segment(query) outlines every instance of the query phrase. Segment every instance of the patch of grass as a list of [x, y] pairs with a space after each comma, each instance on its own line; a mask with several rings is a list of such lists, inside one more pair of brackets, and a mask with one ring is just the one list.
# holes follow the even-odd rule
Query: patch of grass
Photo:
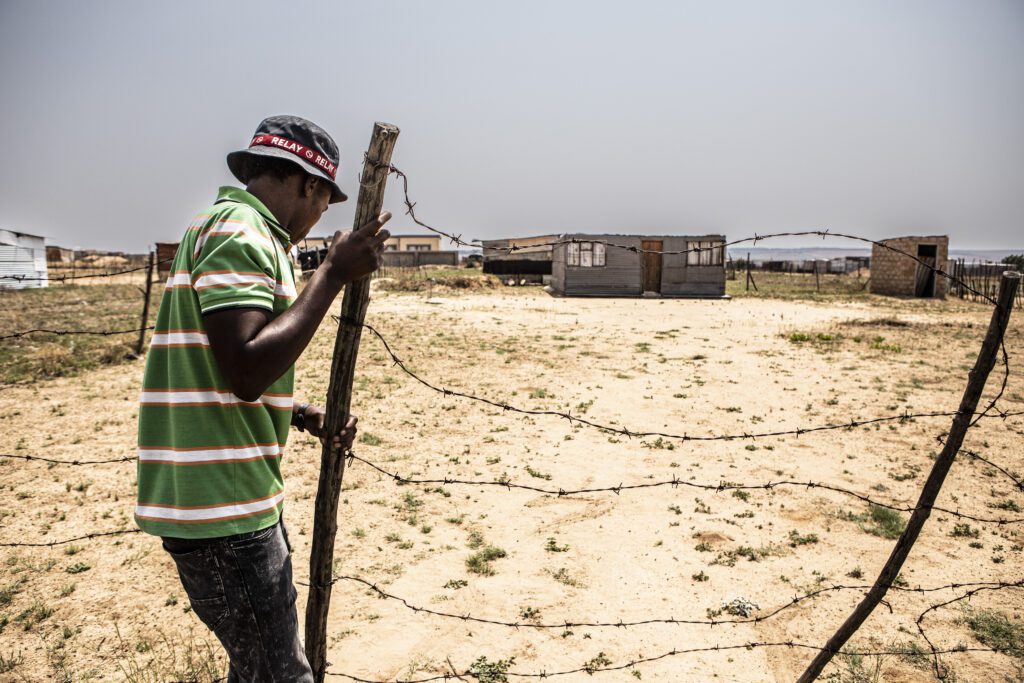
[[983, 644], [993, 649], [1010, 655], [1017, 658], [1024, 658], [1024, 624], [1012, 622], [1004, 613], [993, 610], [977, 610], [967, 607], [959, 622], [968, 626], [977, 640]]
[[364, 431], [360, 433], [359, 439], [359, 443], [371, 446], [379, 446], [383, 444], [383, 439], [369, 432]]
[[888, 539], [897, 539], [906, 527], [906, 522], [899, 512], [877, 505], [871, 504], [868, 513], [870, 524], [862, 524], [861, 528], [868, 533]]
[[[0, 295], [0, 329], [11, 331], [35, 328], [66, 329], [100, 331], [137, 328], [143, 304], [143, 298], [134, 284], [102, 284], [70, 285], [54, 284], [50, 287], [34, 289], [3, 290]], [[6, 340], [0, 347], [0, 384], [32, 381], [44, 378], [73, 376], [94, 368], [126, 362], [132, 358], [135, 335], [77, 335], [59, 336], [35, 334], [21, 338]], [[151, 293], [151, 312], [155, 313], [164, 290], [157, 285]], [[144, 272], [117, 277], [119, 282], [144, 282]]]
[[819, 542], [819, 538], [816, 534], [810, 533], [811, 534], [801, 535], [797, 530], [792, 530], [788, 535], [790, 547], [795, 547], [812, 544], [815, 544]]
[[81, 573], [87, 571], [91, 569], [91, 565], [83, 562], [77, 562], [67, 567], [65, 571], [70, 574], [76, 574]]
[[587, 674], [591, 675], [600, 669], [610, 666], [612, 662], [605, 654], [604, 652], [597, 653], [599, 654], [584, 664], [582, 668]]
[[1010, 499], [1006, 499], [996, 503], [989, 503], [990, 508], [1014, 512], [1022, 512], [1022, 507], [1014, 501]]
[[545, 549], [548, 552], [552, 552], [559, 553], [567, 551], [570, 547], [567, 545], [559, 546], [556, 541], [555, 537], [549, 537], [546, 542]]
[[145, 656], [140, 658], [138, 646], [140, 638], [131, 643], [122, 638], [119, 627], [115, 624], [118, 641], [115, 651], [116, 663], [123, 680], [133, 683], [159, 683], [165, 681], [207, 681], [222, 680], [227, 670], [227, 662], [222, 649], [211, 634], [201, 639], [196, 638], [192, 629], [185, 633], [174, 632], [170, 634], [158, 629], [155, 635], [145, 639], [147, 646]]
[[569, 572], [567, 568], [563, 567], [551, 573], [551, 576], [558, 582], [571, 587], [583, 587], [583, 583]]
[[979, 530], [973, 527], [968, 523], [962, 523], [958, 524], [955, 524], [953, 529], [949, 535], [953, 537], [978, 538], [980, 534]]
[[491, 545], [487, 545], [479, 550], [475, 553], [466, 558], [465, 563], [468, 571], [479, 575], [490, 576], [496, 573], [491, 564], [494, 560], [500, 559], [507, 556], [506, 551], [501, 548]]
[[474, 677], [478, 683], [507, 683], [508, 679], [507, 672], [515, 662], [515, 658], [511, 657], [507, 659], [490, 662], [485, 656], [481, 656], [470, 665], [467, 673]]
[[539, 619], [541, 613], [539, 609], [531, 606], [527, 606], [520, 610], [520, 617], [525, 620], [534, 620]]
[[479, 531], [473, 530], [469, 532], [469, 536], [467, 543], [468, 547], [472, 549], [477, 549], [484, 545], [484, 535]]
[[525, 467], [526, 472], [532, 477], [545, 480], [552, 480], [552, 475], [538, 471], [528, 464]]
[[16, 623], [20, 623], [25, 631], [29, 631], [37, 624], [47, 619], [53, 614], [53, 610], [46, 605], [41, 601], [37, 600], [29, 607], [17, 615], [14, 620]]
[[20, 652], [16, 654], [12, 651], [9, 656], [5, 656], [0, 652], [0, 673], [8, 673], [12, 671], [16, 668], [23, 662], [23, 658]]

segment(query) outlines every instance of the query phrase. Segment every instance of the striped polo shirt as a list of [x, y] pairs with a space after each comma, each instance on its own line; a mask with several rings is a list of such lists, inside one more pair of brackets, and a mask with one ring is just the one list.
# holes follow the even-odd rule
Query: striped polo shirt
[[234, 394], [221, 374], [209, 345], [202, 314], [237, 307], [266, 309], [275, 318], [289, 307], [296, 296], [292, 267], [288, 257], [289, 235], [266, 207], [254, 196], [238, 188], [222, 187], [215, 205], [195, 218], [182, 239], [171, 266], [146, 362], [139, 414], [138, 449], [138, 492], [135, 518], [140, 528], [150, 534], [187, 538], [210, 538], [259, 530], [277, 522], [283, 506], [284, 492], [280, 463], [291, 419], [294, 366], [282, 375], [255, 401], [245, 401]]

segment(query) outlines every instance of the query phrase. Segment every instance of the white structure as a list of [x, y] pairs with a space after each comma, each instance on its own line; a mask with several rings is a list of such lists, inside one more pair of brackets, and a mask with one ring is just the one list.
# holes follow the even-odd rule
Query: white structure
[[43, 237], [0, 229], [0, 288], [14, 288], [47, 287], [48, 281], [45, 241]]

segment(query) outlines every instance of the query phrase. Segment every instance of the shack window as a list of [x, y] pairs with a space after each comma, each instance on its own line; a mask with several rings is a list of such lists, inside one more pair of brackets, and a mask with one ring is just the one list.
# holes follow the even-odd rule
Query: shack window
[[691, 241], [687, 243], [688, 252], [687, 257], [687, 265], [694, 266], [706, 266], [721, 265], [723, 262], [724, 243], [717, 241]]
[[568, 244], [567, 259], [567, 265], [571, 266], [586, 267], [600, 267], [605, 265], [605, 245], [602, 243], [588, 242], [573, 242]]

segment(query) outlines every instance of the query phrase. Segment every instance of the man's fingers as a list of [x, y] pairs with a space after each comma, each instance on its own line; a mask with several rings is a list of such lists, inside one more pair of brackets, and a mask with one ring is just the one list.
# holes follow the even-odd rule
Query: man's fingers
[[390, 211], [384, 211], [375, 219], [358, 228], [355, 232], [365, 232], [371, 235], [377, 234], [381, 227], [391, 219], [392, 215]]
[[358, 416], [350, 416], [346, 429], [354, 428], [357, 424], [358, 420]]

